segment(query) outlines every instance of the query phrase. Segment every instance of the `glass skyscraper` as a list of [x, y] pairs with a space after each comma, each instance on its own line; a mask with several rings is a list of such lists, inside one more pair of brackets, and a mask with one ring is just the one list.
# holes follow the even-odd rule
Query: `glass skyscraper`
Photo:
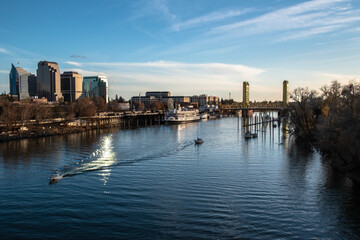
[[94, 97], [98, 96], [103, 98], [107, 104], [108, 102], [108, 82], [106, 76], [86, 76], [88, 77], [83, 77], [83, 93], [82, 97]]
[[18, 96], [18, 100], [29, 98], [30, 94], [29, 93], [29, 78], [33, 79], [34, 75], [20, 67], [15, 67], [12, 63], [12, 65], [9, 76], [10, 88], [10, 94]]

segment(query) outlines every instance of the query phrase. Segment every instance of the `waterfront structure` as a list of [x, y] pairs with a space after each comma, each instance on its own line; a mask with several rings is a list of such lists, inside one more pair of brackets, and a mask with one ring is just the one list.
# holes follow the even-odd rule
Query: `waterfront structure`
[[153, 96], [160, 99], [161, 98], [163, 97], [167, 98], [171, 96], [171, 93], [168, 91], [152, 91], [150, 92], [146, 92], [146, 97]]
[[71, 72], [64, 72], [61, 76], [61, 91], [63, 95], [65, 103], [66, 102], [73, 102], [75, 101], [81, 96], [83, 87], [82, 79], [82, 75], [77, 72], [69, 71]]
[[243, 108], [248, 108], [250, 106], [249, 103], [249, 83], [247, 82], [243, 82]]
[[28, 82], [30, 76], [35, 76], [28, 72], [21, 67], [15, 67], [12, 63], [12, 65], [9, 76], [10, 94], [14, 96], [16, 95], [19, 101], [20, 100], [25, 99], [30, 97], [29, 90], [29, 86]]
[[218, 105], [219, 101], [219, 97], [215, 96], [210, 96], [206, 94], [202, 94], [200, 95], [195, 95], [191, 97], [191, 103], [196, 103], [200, 106], [209, 105]]
[[174, 106], [180, 105], [183, 106], [187, 105], [200, 106], [212, 104], [218, 104], [219, 102], [219, 98], [215, 96], [209, 96], [206, 94], [190, 96], [172, 96], [170, 92], [168, 91], [153, 91], [151, 92], [146, 92], [145, 96], [136, 96], [132, 97], [131, 101], [134, 103], [135, 102], [144, 103], [145, 108], [149, 108], [152, 103], [156, 101], [159, 101], [165, 104], [167, 104], [167, 103], [170, 98], [173, 100]]
[[85, 76], [87, 77], [83, 77], [83, 82], [82, 97], [101, 97], [106, 101], [104, 102], [108, 103], [108, 81], [106, 77], [107, 76]]
[[133, 96], [131, 99], [132, 103], [138, 102], [139, 103], [143, 103], [145, 108], [149, 108], [153, 102], [159, 101], [159, 98], [158, 98], [154, 96], [142, 96], [138, 95], [140, 96]]
[[289, 82], [286, 80], [284, 80], [283, 83], [283, 106], [284, 108], [288, 107], [289, 101], [289, 92], [288, 94]]
[[137, 102], [142, 103], [144, 104], [145, 108], [149, 108], [153, 102], [159, 101], [165, 104], [167, 104], [168, 100], [171, 99], [173, 100], [174, 106], [177, 106], [178, 104], [183, 105], [189, 105], [191, 102], [191, 97], [189, 96], [171, 96], [171, 93], [168, 91], [158, 91], [154, 92], [146, 92], [145, 96], [135, 96], [130, 99], [133, 103]]
[[58, 101], [63, 97], [61, 91], [61, 80], [59, 67], [57, 63], [55, 62], [41, 61], [38, 63], [37, 76], [37, 94], [39, 98], [44, 97], [48, 99], [50, 101]]

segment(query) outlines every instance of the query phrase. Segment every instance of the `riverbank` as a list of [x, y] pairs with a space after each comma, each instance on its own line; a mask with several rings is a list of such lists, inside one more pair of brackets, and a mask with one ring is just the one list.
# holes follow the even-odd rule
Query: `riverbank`
[[347, 177], [352, 180], [355, 184], [360, 185], [360, 169], [354, 168], [348, 165], [344, 164], [344, 161], [338, 158], [327, 156], [324, 158], [328, 161], [330, 161], [330, 165], [339, 172], [343, 175]]
[[3, 142], [23, 139], [34, 138], [52, 136], [66, 134], [77, 133], [86, 131], [92, 129], [88, 129], [81, 127], [65, 127], [63, 128], [48, 128], [44, 129], [42, 128], [25, 131], [17, 131], [9, 133], [5, 133], [0, 134], [0, 142]]
[[15, 140], [31, 138], [43, 137], [67, 134], [76, 133], [97, 129], [104, 129], [113, 128], [128, 129], [154, 125], [155, 124], [160, 124], [163, 117], [163, 113], [130, 113], [132, 114], [127, 114], [89, 117], [85, 118], [79, 118], [72, 121], [68, 121], [64, 119], [49, 119], [37, 122], [31, 121], [24, 122], [20, 124], [14, 124], [11, 130], [3, 131], [0, 134], [0, 142], [12, 141]]

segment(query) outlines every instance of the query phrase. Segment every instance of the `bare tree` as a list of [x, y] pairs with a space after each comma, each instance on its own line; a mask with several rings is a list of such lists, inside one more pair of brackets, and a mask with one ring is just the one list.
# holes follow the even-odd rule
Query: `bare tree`
[[90, 98], [81, 98], [77, 100], [74, 105], [74, 112], [76, 116], [81, 117], [92, 116], [96, 115], [97, 109], [97, 107]]

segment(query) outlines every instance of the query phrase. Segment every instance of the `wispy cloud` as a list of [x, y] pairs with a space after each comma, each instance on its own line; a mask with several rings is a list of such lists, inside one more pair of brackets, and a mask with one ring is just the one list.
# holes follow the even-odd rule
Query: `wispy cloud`
[[65, 63], [75, 66], [79, 66], [77, 67], [82, 66], [82, 64], [78, 62], [70, 61], [66, 61]]
[[190, 19], [186, 21], [174, 23], [170, 28], [171, 31], [179, 31], [196, 27], [213, 22], [221, 21], [230, 18], [238, 16], [243, 15], [251, 11], [251, 9], [242, 9], [238, 10], [225, 10], [212, 12], [202, 16]]
[[10, 55], [10, 53], [7, 49], [3, 48], [0, 48], [0, 53], [1, 53], [5, 54]]
[[0, 73], [7, 74], [11, 71], [8, 70], [0, 70]]
[[71, 55], [71, 58], [77, 58], [86, 59], [87, 57], [86, 56], [76, 55]]
[[169, 9], [168, 5], [167, 0], [157, 0], [153, 1], [150, 1], [150, 4], [152, 8], [155, 12], [160, 13], [162, 17], [165, 17], [168, 21], [173, 22], [177, 19], [177, 16], [169, 10]]
[[331, 25], [333, 26], [328, 26], [315, 28], [307, 29], [308, 30], [297, 31], [294, 33], [287, 34], [285, 37], [281, 38], [278, 40], [279, 42], [283, 41], [299, 39], [303, 39], [311, 37], [325, 33], [330, 32], [342, 27], [342, 25]]
[[326, 73], [321, 73], [317, 74], [317, 76], [325, 78], [328, 82], [330, 81], [337, 80], [341, 82], [346, 83], [350, 81], [357, 80], [357, 81], [360, 80], [360, 75], [344, 74]]
[[[175, 94], [184, 95], [188, 95], [204, 93], [223, 96], [227, 96], [227, 92], [237, 89], [236, 92], [240, 93], [242, 81], [246, 80], [256, 82], [258, 78], [265, 70], [258, 68], [237, 64], [211, 63], [190, 63], [163, 61], [156, 61], [152, 62], [106, 62], [84, 63], [82, 69], [96, 69], [95, 71], [103, 72], [108, 76], [110, 88], [109, 88], [110, 94], [114, 94], [115, 89], [126, 89], [128, 95], [124, 96], [128, 98], [133, 95], [137, 95], [139, 91], [144, 92], [150, 90], [170, 90]], [[234, 97], [240, 98], [240, 95], [235, 94]]]
[[215, 74], [225, 74], [229, 75], [230, 74], [239, 75], [244, 77], [249, 78], [256, 76], [262, 73], [264, 70], [262, 69], [250, 67], [244, 65], [236, 64], [212, 63], [194, 63], [196, 64], [188, 63], [177, 62], [165, 61], [156, 61], [152, 62], [124, 62], [102, 63], [86, 63], [86, 65], [110, 68], [120, 68], [124, 69], [137, 68], [147, 69], [151, 71], [155, 71], [161, 69], [167, 72], [187, 72], [185, 71], [193, 72], [197, 72], [201, 71], [210, 73]]
[[107, 75], [103, 72], [99, 71], [91, 71], [83, 69], [78, 68], [72, 69], [74, 68], [69, 69], [71, 68], [67, 68], [63, 70], [66, 71], [73, 71], [78, 72], [78, 73], [83, 75], [84, 76], [92, 76]]
[[[241, 21], [216, 27], [210, 31], [210, 34], [232, 34], [237, 33], [237, 35], [256, 34], [301, 30], [304, 34], [306, 29], [308, 29], [307, 33], [309, 36], [317, 34], [326, 33], [337, 29], [338, 26], [347, 24], [351, 24], [360, 21], [359, 12], [352, 7], [349, 0], [312, 0], [292, 6], [274, 11], [254, 18]], [[292, 31], [287, 39], [297, 39], [297, 38]], [[295, 37], [291, 37], [292, 34]]]

